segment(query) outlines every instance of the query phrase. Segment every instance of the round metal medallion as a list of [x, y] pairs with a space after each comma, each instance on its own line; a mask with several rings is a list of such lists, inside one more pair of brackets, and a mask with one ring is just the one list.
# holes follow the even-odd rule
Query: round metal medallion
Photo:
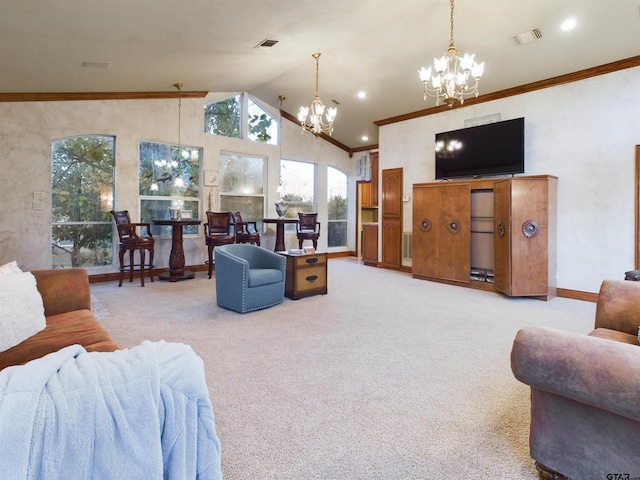
[[498, 222], [497, 229], [499, 236], [503, 237], [504, 236], [506, 231], [506, 227], [505, 223], [501, 218]]
[[421, 222], [419, 227], [422, 232], [428, 232], [431, 228], [432, 225], [430, 220], [428, 219], [423, 219]]
[[522, 228], [522, 232], [524, 236], [528, 238], [532, 238], [536, 236], [539, 230], [539, 227], [536, 221], [532, 220], [528, 220], [523, 223]]
[[461, 225], [459, 221], [455, 219], [451, 220], [447, 227], [450, 233], [455, 234], [459, 233], [461, 229]]

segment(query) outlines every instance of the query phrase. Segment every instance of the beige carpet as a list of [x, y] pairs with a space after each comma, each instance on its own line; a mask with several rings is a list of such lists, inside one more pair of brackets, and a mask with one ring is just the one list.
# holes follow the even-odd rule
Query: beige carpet
[[91, 284], [95, 310], [119, 346], [131, 347], [146, 339], [186, 342], [203, 358], [223, 454], [223, 472], [226, 480], [307, 479], [536, 479], [536, 473], [528, 452], [529, 390], [512, 377], [509, 364], [510, 346], [517, 330], [525, 324], [541, 324], [583, 333], [592, 329], [595, 309], [594, 303], [558, 298], [545, 302], [528, 299], [513, 299], [497, 294], [413, 279], [409, 274], [364, 266], [353, 259], [329, 260], [328, 294], [284, 303], [269, 309], [242, 315], [216, 307], [214, 281], [199, 272], [194, 280], [175, 283], [157, 281], [141, 288], [137, 282], [118, 288], [117, 283]]

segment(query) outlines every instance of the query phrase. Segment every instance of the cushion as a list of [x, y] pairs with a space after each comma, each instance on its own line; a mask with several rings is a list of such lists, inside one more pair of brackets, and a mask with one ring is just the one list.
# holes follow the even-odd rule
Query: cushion
[[37, 288], [35, 277], [29, 272], [0, 275], [0, 352], [9, 349], [42, 330], [46, 327], [46, 322], [42, 298]]
[[22, 273], [22, 271], [18, 266], [16, 261], [11, 261], [13, 262], [10, 262], [0, 266], [0, 275], [4, 275], [16, 273]]
[[283, 281], [283, 274], [281, 270], [275, 269], [249, 269], [248, 287], [254, 287], [281, 282]]
[[633, 335], [615, 330], [606, 328], [597, 328], [588, 334], [590, 336], [616, 341], [621, 343], [625, 343], [633, 345], [639, 345], [639, 340], [637, 335]]

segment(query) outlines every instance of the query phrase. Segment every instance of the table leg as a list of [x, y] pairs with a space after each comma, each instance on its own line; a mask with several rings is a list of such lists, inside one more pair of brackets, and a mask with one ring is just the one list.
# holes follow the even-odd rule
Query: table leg
[[184, 270], [185, 261], [183, 245], [183, 232], [182, 225], [172, 225], [172, 244], [169, 262], [169, 272], [166, 272], [159, 275], [160, 279], [174, 282], [179, 280], [195, 278], [194, 272]]
[[276, 225], [276, 238], [275, 251], [284, 251], [285, 249], [284, 234], [284, 223], [279, 221]]

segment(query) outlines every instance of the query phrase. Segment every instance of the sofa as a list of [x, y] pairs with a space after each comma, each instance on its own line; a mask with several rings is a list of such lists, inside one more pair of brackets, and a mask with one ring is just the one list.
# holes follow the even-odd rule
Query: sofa
[[45, 328], [17, 345], [0, 353], [0, 370], [9, 366], [22, 364], [58, 350], [68, 345], [77, 344], [81, 345], [88, 351], [110, 352], [119, 349], [117, 345], [91, 312], [91, 299], [88, 274], [83, 268], [65, 269], [37, 270], [31, 272], [36, 279], [38, 290], [42, 297], [46, 322]]
[[638, 330], [640, 323], [640, 282], [617, 280], [605, 280], [601, 285], [596, 307], [594, 330], [587, 334], [579, 334], [541, 326], [528, 325], [516, 334], [511, 353], [511, 367], [516, 378], [531, 387], [530, 453], [535, 462], [541, 480], [557, 479], [598, 480], [609, 478], [640, 478], [640, 345], [638, 341]]
[[230, 244], [219, 246], [214, 250], [215, 260], [216, 297], [218, 306], [241, 313], [245, 313], [266, 308], [282, 303], [284, 299], [284, 295], [286, 268], [286, 260], [284, 256], [251, 244]]
[[0, 306], [11, 305], [17, 314], [0, 307], [0, 326], [10, 327], [9, 319], [17, 323], [28, 318], [29, 304], [13, 297], [21, 293], [9, 294], [11, 282], [18, 284], [27, 278], [39, 314], [45, 316], [36, 333], [0, 353], [0, 456], [0, 478], [38, 479], [43, 478], [132, 478], [221, 480], [221, 446], [215, 430], [214, 415], [206, 381], [203, 361], [187, 344], [147, 341], [129, 349], [120, 349], [91, 313], [91, 297], [87, 272], [83, 269], [59, 269], [17, 273], [21, 276], [4, 277]]

